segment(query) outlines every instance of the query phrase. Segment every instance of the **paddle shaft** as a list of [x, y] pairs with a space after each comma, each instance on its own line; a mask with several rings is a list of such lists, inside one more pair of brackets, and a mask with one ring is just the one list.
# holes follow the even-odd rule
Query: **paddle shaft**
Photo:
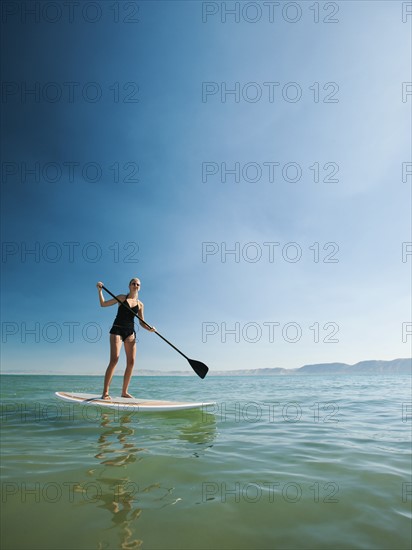
[[[102, 288], [103, 289], [116, 300], [119, 304], [124, 306], [125, 307], [134, 314], [137, 318], [151, 329], [153, 329], [153, 327], [150, 325], [136, 313], [132, 310], [132, 308], [128, 305], [126, 300], [122, 302], [111, 292], [103, 285]], [[180, 354], [187, 360], [190, 362], [190, 359], [182, 352], [175, 346], [170, 342], [155, 329], [154, 330], [154, 332], [163, 340]]]

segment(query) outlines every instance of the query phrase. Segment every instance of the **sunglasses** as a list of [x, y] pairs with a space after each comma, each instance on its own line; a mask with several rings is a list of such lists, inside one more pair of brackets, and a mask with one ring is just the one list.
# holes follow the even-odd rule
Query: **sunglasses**
[[132, 286], [140, 286], [140, 283], [132, 282], [134, 283], [131, 283]]

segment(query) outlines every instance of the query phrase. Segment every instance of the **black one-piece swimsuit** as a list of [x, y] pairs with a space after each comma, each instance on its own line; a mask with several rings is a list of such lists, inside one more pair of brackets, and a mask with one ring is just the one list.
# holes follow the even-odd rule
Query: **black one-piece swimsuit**
[[[134, 328], [134, 316], [132, 312], [126, 307], [120, 304], [119, 305], [117, 315], [115, 319], [112, 327], [109, 334], [113, 334], [121, 336], [123, 342], [129, 336], [133, 334], [137, 335], [136, 334]], [[133, 312], [138, 313], [138, 305], [131, 308]], [[127, 295], [124, 303], [128, 306]]]

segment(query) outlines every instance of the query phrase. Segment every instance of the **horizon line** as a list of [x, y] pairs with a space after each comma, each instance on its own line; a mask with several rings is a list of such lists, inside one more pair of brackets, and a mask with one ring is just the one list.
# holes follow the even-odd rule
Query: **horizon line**
[[[388, 363], [401, 360], [408, 361], [412, 361], [412, 358], [407, 357], [405, 358], [397, 358], [389, 360], [379, 359], [372, 359], [359, 361], [356, 363], [350, 364], [337, 361], [324, 363], [309, 363], [299, 367], [288, 368], [286, 367], [264, 367], [244, 369], [235, 369], [212, 371], [208, 375], [215, 376], [230, 375], [234, 373], [248, 373], [251, 371], [267, 371], [271, 370], [296, 371], [308, 366], [322, 366], [338, 364], [345, 365], [349, 367], [353, 367], [361, 363], [374, 362], [383, 362]], [[0, 372], [0, 376], [22, 376], [26, 375], [39, 376], [93, 376], [100, 377], [104, 375], [104, 372], [100, 373], [74, 373], [70, 374], [50, 372]], [[189, 371], [178, 371], [174, 370], [168, 371], [164, 371], [156, 369], [143, 369], [139, 371], [133, 376], [143, 376], [147, 377], [152, 376], [171, 376], [194, 377], [196, 373]], [[116, 374], [115, 377], [123, 377], [123, 374]]]

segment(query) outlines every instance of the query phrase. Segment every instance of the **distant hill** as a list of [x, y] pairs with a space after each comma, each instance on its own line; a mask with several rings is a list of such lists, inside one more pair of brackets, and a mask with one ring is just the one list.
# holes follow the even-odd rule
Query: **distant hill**
[[296, 370], [296, 374], [412, 374], [412, 359], [405, 358], [407, 359], [396, 359], [391, 361], [375, 360], [362, 361], [353, 365], [349, 365], [344, 363], [328, 363], [322, 364], [306, 365]]
[[[305, 365], [299, 368], [293, 369], [289, 369], [277, 367], [273, 368], [259, 368], [219, 371], [214, 369], [213, 365], [209, 365], [210, 369], [208, 376], [258, 376], [266, 375], [270, 376], [295, 375], [406, 375], [412, 375], [412, 358], [402, 358], [389, 361], [377, 360], [362, 361], [352, 365], [341, 363], [326, 363]], [[139, 369], [136, 373], [140, 376], [197, 376], [188, 365], [185, 370], [173, 371]], [[35, 373], [31, 373], [20, 371], [8, 374], [20, 375], [28, 374], [47, 375], [56, 375], [56, 372], [51, 372], [44, 371]], [[88, 375], [101, 376], [101, 373], [91, 373]], [[118, 372], [116, 376], [123, 376], [123, 373]]]
[[389, 361], [375, 360], [362, 361], [352, 365], [341, 363], [329, 363], [305, 365], [299, 368], [294, 369], [276, 368], [247, 369], [228, 371], [210, 371], [210, 375], [218, 376], [231, 375], [245, 376], [264, 375], [278, 376], [279, 375], [328, 375], [332, 374], [341, 375], [353, 374], [358, 375], [380, 375], [385, 374], [390, 375], [405, 374], [412, 375], [412, 358], [402, 358]]

